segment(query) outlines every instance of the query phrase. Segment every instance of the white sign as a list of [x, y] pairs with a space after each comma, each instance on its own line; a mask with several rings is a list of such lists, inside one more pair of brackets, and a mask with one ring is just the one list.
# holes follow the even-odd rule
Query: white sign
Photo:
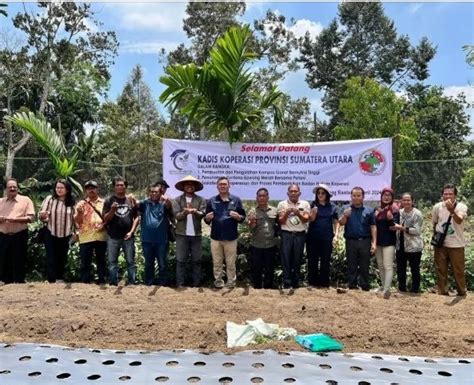
[[350, 190], [357, 185], [366, 191], [365, 200], [380, 200], [380, 192], [383, 188], [391, 185], [392, 169], [392, 145], [390, 138], [327, 142], [318, 143], [266, 144], [244, 143], [235, 143], [231, 146], [227, 142], [196, 141], [163, 139], [163, 177], [171, 187], [168, 192], [173, 197], [182, 193], [173, 187], [179, 180], [188, 175], [198, 178], [204, 185], [204, 189], [198, 194], [208, 198], [217, 194], [216, 183], [218, 178], [224, 176], [229, 178], [231, 186], [231, 193], [243, 199], [254, 200], [258, 189], [264, 187], [268, 189], [272, 200], [282, 200], [286, 198], [289, 184], [296, 183], [300, 186], [302, 192], [301, 199], [314, 200], [313, 188], [316, 184], [323, 183], [328, 185], [332, 194], [332, 200], [350, 200]]

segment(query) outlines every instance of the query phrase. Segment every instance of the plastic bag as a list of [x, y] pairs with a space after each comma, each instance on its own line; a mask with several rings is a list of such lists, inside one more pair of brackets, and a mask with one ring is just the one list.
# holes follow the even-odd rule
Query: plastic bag
[[340, 351], [343, 349], [344, 345], [333, 338], [323, 333], [319, 333], [315, 334], [303, 335], [298, 335], [295, 337], [295, 341], [302, 346], [309, 350], [313, 352], [336, 351]]

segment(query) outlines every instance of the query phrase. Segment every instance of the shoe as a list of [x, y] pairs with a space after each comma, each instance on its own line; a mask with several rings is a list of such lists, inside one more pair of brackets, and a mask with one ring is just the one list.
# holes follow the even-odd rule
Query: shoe
[[391, 294], [390, 290], [385, 290], [384, 293], [383, 298], [385, 299], [389, 299], [391, 295]]
[[371, 292], [373, 293], [379, 293], [384, 291], [383, 287], [379, 287], [375, 289], [372, 289]]

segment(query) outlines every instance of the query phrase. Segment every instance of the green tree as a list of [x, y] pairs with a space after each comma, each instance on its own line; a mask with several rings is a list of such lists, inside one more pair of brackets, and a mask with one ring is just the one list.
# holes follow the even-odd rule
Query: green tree
[[382, 4], [378, 2], [342, 2], [338, 9], [338, 16], [322, 32], [314, 42], [307, 33], [300, 48], [301, 54], [300, 59], [306, 70], [306, 81], [310, 87], [325, 91], [323, 106], [330, 117], [332, 128], [340, 123], [339, 100], [345, 92], [346, 81], [355, 76], [366, 78], [371, 78], [384, 85], [396, 89], [404, 89], [411, 81], [420, 81], [428, 78], [428, 64], [435, 54], [435, 50], [426, 38], [422, 38], [418, 46], [412, 46], [407, 36], [398, 36], [394, 23], [384, 13]]
[[180, 114], [188, 117], [189, 121], [207, 129], [214, 138], [225, 134], [230, 143], [240, 140], [246, 130], [260, 123], [265, 117], [265, 112], [272, 109], [274, 114], [274, 124], [279, 125], [281, 121], [280, 111], [277, 105], [282, 94], [274, 87], [268, 92], [258, 94], [252, 91], [252, 84], [254, 77], [247, 66], [249, 62], [257, 58], [256, 54], [248, 49], [251, 36], [249, 27], [232, 27], [218, 40], [210, 53], [210, 58], [201, 68], [193, 63], [185, 65], [174, 65], [166, 68], [166, 74], [159, 79], [167, 87], [160, 97], [160, 101], [167, 106], [177, 107]]
[[345, 85], [345, 91], [339, 102], [339, 111], [341, 115], [340, 124], [335, 127], [335, 137], [339, 140], [374, 138], [394, 138], [394, 153], [397, 160], [403, 160], [410, 159], [413, 154], [412, 150], [417, 141], [417, 132], [413, 118], [408, 116], [406, 101], [396, 96], [394, 92], [372, 79], [359, 77], [355, 77], [348, 80]]
[[[34, 14], [26, 10], [22, 13], [18, 13], [13, 19], [14, 26], [26, 36], [26, 44], [16, 52], [2, 51], [0, 66], [6, 71], [8, 83], [7, 92], [0, 88], [0, 104], [6, 106], [9, 114], [23, 107], [47, 116], [49, 121], [59, 123], [58, 114], [62, 113], [53, 102], [68, 106], [67, 120], [83, 119], [85, 115], [89, 118], [91, 113], [83, 114], [84, 103], [77, 103], [77, 99], [67, 100], [73, 94], [72, 83], [63, 78], [73, 74], [91, 75], [80, 79], [84, 82], [93, 81], [96, 86], [103, 85], [110, 77], [108, 69], [117, 50], [118, 44], [114, 32], [92, 32], [88, 23], [99, 24], [94, 19], [90, 4], [69, 2], [38, 2], [38, 11]], [[6, 176], [11, 177], [15, 155], [26, 145], [31, 136], [28, 132], [22, 130], [23, 136], [16, 133], [8, 134], [9, 142], [7, 146]], [[12, 82], [18, 63], [14, 60], [18, 53], [24, 70], [18, 74], [23, 75]], [[84, 73], [84, 67], [78, 66], [78, 59], [89, 69]], [[94, 95], [89, 107], [93, 107], [97, 100]], [[61, 88], [61, 96], [57, 92], [57, 87]], [[66, 88], [69, 93], [64, 101]], [[13, 129], [6, 124], [6, 131]], [[77, 107], [80, 111], [73, 111]], [[96, 81], [100, 77], [100, 82]]]

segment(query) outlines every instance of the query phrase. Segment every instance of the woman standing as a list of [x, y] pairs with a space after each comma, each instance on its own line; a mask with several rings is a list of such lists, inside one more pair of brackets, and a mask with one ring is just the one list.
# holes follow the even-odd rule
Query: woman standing
[[399, 223], [399, 212], [398, 208], [394, 203], [394, 193], [392, 189], [387, 187], [382, 190], [381, 195], [381, 203], [379, 208], [375, 211], [377, 231], [377, 237], [376, 258], [382, 285], [377, 291], [383, 291], [385, 300], [389, 298], [391, 294], [390, 289], [392, 284], [393, 274], [393, 265], [395, 257], [396, 235], [394, 225]]
[[402, 195], [400, 215], [400, 223], [394, 226], [397, 232], [397, 240], [396, 247], [398, 286], [401, 292], [407, 292], [406, 277], [407, 261], [409, 264], [412, 278], [411, 293], [418, 293], [420, 288], [420, 264], [423, 247], [423, 240], [421, 234], [422, 230], [423, 218], [422, 213], [414, 207], [414, 199], [411, 193], [407, 192]]
[[312, 190], [315, 195], [315, 199], [310, 205], [311, 209], [310, 214], [308, 232], [306, 236], [306, 240], [308, 259], [308, 281], [309, 285], [320, 287], [329, 287], [330, 281], [330, 261], [333, 248], [333, 240], [337, 235], [338, 226], [336, 206], [330, 200], [331, 195], [328, 186], [324, 184], [319, 184]]
[[74, 229], [74, 221], [73, 217], [74, 211], [74, 201], [71, 186], [67, 180], [60, 179], [56, 181], [52, 195], [47, 196], [43, 202], [39, 214], [40, 220], [47, 224], [47, 230], [45, 235], [46, 261], [47, 278], [50, 283], [54, 283], [57, 280], [63, 280], [69, 246], [69, 241]]

